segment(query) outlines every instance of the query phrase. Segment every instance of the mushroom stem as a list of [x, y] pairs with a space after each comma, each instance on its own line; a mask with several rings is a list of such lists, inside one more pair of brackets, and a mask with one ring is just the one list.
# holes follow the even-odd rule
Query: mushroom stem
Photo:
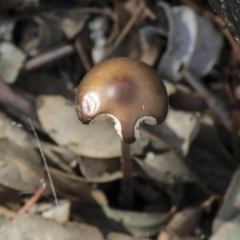
[[121, 183], [120, 193], [119, 198], [119, 202], [122, 207], [126, 209], [130, 209], [132, 207], [133, 203], [133, 190], [132, 171], [132, 162], [130, 150], [130, 145], [126, 144], [123, 140], [122, 142], [122, 155], [121, 162], [123, 177]]

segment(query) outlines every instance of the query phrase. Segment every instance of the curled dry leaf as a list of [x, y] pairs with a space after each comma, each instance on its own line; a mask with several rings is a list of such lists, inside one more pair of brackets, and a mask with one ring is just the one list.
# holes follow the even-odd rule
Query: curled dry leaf
[[0, 75], [6, 83], [13, 83], [17, 79], [19, 71], [20, 71], [26, 58], [25, 54], [19, 49], [16, 46], [9, 42], [3, 42], [1, 43], [0, 44]]
[[48, 14], [44, 14], [44, 16], [38, 16], [36, 15], [32, 17], [28, 18], [24, 18], [20, 20], [16, 23], [15, 35], [20, 35], [20, 41], [16, 43], [20, 48], [24, 50], [24, 52], [31, 56], [34, 56], [60, 43], [63, 38], [63, 34], [60, 29], [59, 24], [53, 17]]
[[171, 213], [170, 212], [158, 213], [145, 213], [129, 211], [120, 210], [112, 208], [106, 205], [102, 207], [105, 214], [109, 219], [110, 220], [112, 220], [120, 225], [121, 225], [128, 231], [135, 236], [140, 237], [148, 237], [158, 233], [160, 227], [168, 221], [171, 215]]
[[96, 190], [92, 190], [92, 194], [97, 203], [101, 206], [103, 211], [106, 216], [117, 228], [122, 229], [122, 227], [129, 232], [134, 236], [139, 237], [147, 237], [151, 236], [155, 234], [159, 231], [160, 227], [164, 225], [170, 218], [172, 214], [171, 210], [164, 211], [151, 213], [126, 210], [122, 210], [113, 208], [108, 205], [108, 201], [105, 195], [102, 191]]
[[121, 155], [120, 146], [120, 138], [119, 138], [112, 122], [108, 121], [99, 121], [89, 125], [83, 125], [78, 119], [75, 111], [73, 102], [70, 101], [60, 96], [40, 96], [37, 101], [38, 108], [37, 110], [38, 116], [42, 125], [44, 129], [55, 142], [76, 154], [81, 155], [88, 157], [99, 158], [110, 158], [117, 157]]
[[0, 160], [0, 184], [13, 189], [20, 191], [33, 191], [39, 187], [40, 179], [44, 176], [41, 167], [41, 160], [39, 156], [34, 150], [28, 149], [27, 150], [16, 145], [6, 139], [0, 139], [0, 153], [1, 151]]
[[1, 239], [7, 240], [18, 239], [43, 239], [56, 240], [54, 239], [63, 240], [77, 240], [75, 239], [82, 240], [102, 240], [104, 239], [101, 232], [97, 228], [84, 224], [73, 222], [66, 223], [64, 226], [56, 221], [32, 215], [19, 215], [13, 220], [3, 225], [0, 229], [0, 233]]
[[184, 71], [189, 65], [191, 59], [194, 52], [197, 38], [197, 18], [195, 12], [190, 8], [186, 6], [171, 7], [165, 3], [161, 2], [157, 5], [164, 9], [168, 22], [169, 29], [168, 30], [168, 42], [167, 49], [163, 55], [158, 65], [158, 71], [160, 74], [160, 76], [168, 80], [175, 81], [179, 80], [183, 75]]
[[223, 36], [219, 30], [214, 26], [213, 22], [204, 16], [197, 16], [197, 41], [194, 53], [190, 62], [189, 67], [190, 72], [196, 77], [199, 78], [208, 73], [212, 68], [215, 63], [223, 45]]
[[[212, 68], [215, 63], [223, 45], [223, 36], [220, 31], [217, 30], [212, 22], [204, 16], [199, 16], [190, 8], [186, 6], [171, 7], [163, 2], [158, 5], [162, 7], [165, 12], [168, 22], [169, 27], [168, 40], [168, 44], [166, 52], [163, 55], [158, 67], [160, 75], [165, 78], [172, 81], [177, 81], [183, 76], [184, 70], [188, 68], [193, 75], [199, 78], [208, 73]], [[161, 24], [165, 24], [164, 20]], [[162, 28], [166, 28], [165, 26], [161, 26]]]

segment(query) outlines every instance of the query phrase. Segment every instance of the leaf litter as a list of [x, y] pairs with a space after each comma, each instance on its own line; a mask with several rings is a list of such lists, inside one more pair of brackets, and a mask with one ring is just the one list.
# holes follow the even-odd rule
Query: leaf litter
[[[239, 128], [238, 99], [239, 82], [238, 57], [239, 48], [229, 30], [220, 28], [222, 21], [207, 3], [188, 0], [146, 2], [142, 0], [90, 2], [82, 1], [39, 1], [0, 2], [0, 174], [0, 240], [17, 239], [94, 239], [121, 240], [156, 239], [160, 240], [239, 239], [239, 211], [238, 207], [239, 183]], [[121, 142], [111, 121], [96, 122], [86, 126], [78, 121], [74, 108], [74, 96], [78, 85], [83, 76], [96, 64], [111, 57], [129, 57], [141, 60], [154, 68], [163, 80], [169, 94], [169, 110], [167, 120], [160, 126], [140, 126], [141, 138], [131, 146], [133, 167], [132, 177], [134, 181], [134, 206], [128, 210], [121, 208], [118, 203], [120, 181], [122, 177], [121, 166]], [[42, 195], [38, 196], [39, 189], [43, 187], [42, 183], [46, 184]], [[22, 214], [23, 205], [26, 209]]]

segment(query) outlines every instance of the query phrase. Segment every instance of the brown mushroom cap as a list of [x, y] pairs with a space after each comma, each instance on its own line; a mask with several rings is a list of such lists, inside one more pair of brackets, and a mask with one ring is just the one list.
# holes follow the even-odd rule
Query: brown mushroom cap
[[115, 122], [115, 127], [118, 133], [125, 143], [133, 143], [139, 136], [138, 128], [141, 121], [150, 124], [160, 124], [165, 120], [168, 109], [168, 98], [166, 89], [163, 83], [155, 71], [149, 66], [142, 62], [128, 58], [114, 58], [105, 61], [96, 66], [88, 73], [86, 75], [79, 85], [76, 96], [76, 110], [80, 121], [85, 124], [90, 123], [95, 117], [105, 115], [111, 117]]

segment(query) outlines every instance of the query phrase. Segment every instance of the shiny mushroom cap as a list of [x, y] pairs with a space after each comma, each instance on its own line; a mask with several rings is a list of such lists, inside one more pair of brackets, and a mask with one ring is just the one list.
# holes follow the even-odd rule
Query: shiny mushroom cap
[[168, 98], [166, 89], [163, 83], [155, 71], [149, 66], [142, 62], [128, 58], [114, 58], [105, 61], [96, 66], [88, 73], [86, 75], [79, 85], [76, 96], [76, 110], [80, 121], [84, 124], [89, 124], [96, 116], [107, 116], [113, 119], [115, 123], [115, 128], [124, 142], [129, 144], [134, 142], [139, 136], [139, 123], [144, 122], [153, 125], [162, 123], [166, 117], [168, 109]]

